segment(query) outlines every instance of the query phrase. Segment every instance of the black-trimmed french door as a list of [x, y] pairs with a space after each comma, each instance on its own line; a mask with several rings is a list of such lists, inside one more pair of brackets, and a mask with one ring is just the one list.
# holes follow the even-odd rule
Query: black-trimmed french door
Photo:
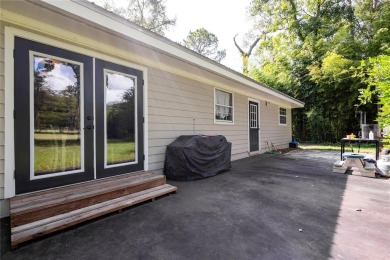
[[259, 105], [257, 102], [249, 101], [249, 121], [249, 134], [250, 152], [258, 151], [259, 149]]
[[143, 143], [143, 78], [142, 71], [105, 61], [100, 60], [96, 60], [95, 64], [96, 104], [96, 172], [98, 178], [107, 177], [119, 174], [142, 170], [143, 168], [143, 152], [144, 148]]
[[16, 194], [40, 190], [126, 173], [143, 169], [143, 75], [141, 71], [101, 60], [71, 51], [21, 38], [15, 36], [14, 67], [14, 92], [15, 176]]

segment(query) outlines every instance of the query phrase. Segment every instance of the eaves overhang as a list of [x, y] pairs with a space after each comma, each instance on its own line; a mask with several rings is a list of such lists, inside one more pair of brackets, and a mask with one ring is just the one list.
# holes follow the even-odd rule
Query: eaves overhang
[[[84, 0], [65, 0], [61, 1], [45, 0], [40, 0], [46, 7], [53, 8], [57, 11], [65, 12], [77, 17], [81, 20], [85, 20], [104, 28], [108, 29], [124, 36], [131, 38], [152, 48], [159, 50], [179, 59], [187, 61], [212, 72], [233, 80], [249, 87], [266, 93], [286, 102], [293, 108], [300, 108], [304, 107], [304, 103], [290, 96], [270, 87], [260, 83], [246, 76], [223, 65], [205, 57], [187, 48], [164, 37], [150, 31], [142, 27], [100, 7], [94, 4]], [[28, 1], [36, 4], [38, 1]]]

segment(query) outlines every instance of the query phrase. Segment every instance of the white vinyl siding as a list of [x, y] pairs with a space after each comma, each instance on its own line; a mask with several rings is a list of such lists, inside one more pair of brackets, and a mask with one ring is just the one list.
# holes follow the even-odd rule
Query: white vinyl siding
[[[292, 136], [292, 131], [291, 127], [288, 127], [279, 124], [279, 106], [270, 102], [267, 107], [264, 102], [260, 102], [260, 125], [261, 147], [263, 152], [267, 151], [265, 144], [266, 141], [270, 144], [273, 143], [277, 149], [287, 148]], [[291, 109], [286, 109], [287, 117], [287, 125], [291, 126]]]
[[178, 137], [181, 135], [196, 135], [200, 134], [209, 135], [224, 135], [230, 143], [232, 141], [232, 158], [236, 159], [244, 157], [248, 150], [247, 129], [248, 122], [247, 115], [247, 97], [239, 94], [234, 94], [235, 118], [234, 124], [214, 124], [214, 87], [203, 83], [176, 75], [167, 73], [157, 69], [148, 68], [148, 86], [149, 90], [148, 94], [149, 150], [149, 169], [152, 170], [162, 171], [164, 163], [166, 147]]

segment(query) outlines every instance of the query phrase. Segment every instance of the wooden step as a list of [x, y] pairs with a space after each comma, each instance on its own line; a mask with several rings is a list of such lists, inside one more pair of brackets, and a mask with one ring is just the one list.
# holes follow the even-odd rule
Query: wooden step
[[11, 199], [12, 205], [10, 206], [14, 209], [27, 206], [33, 202], [35, 204], [55, 200], [55, 199], [70, 196], [79, 192], [80, 192], [80, 189], [87, 190], [96, 190], [103, 186], [109, 186], [113, 185], [130, 180], [141, 177], [146, 177], [152, 175], [156, 175], [152, 172], [144, 172], [142, 171], [129, 174], [126, 174], [109, 178], [99, 179], [81, 183], [58, 187], [41, 191], [33, 192], [16, 196]]
[[15, 196], [10, 201], [11, 223], [11, 227], [15, 227], [47, 218], [103, 202], [162, 185], [166, 183], [165, 176], [156, 174], [152, 172], [141, 172], [134, 174], [129, 174], [111, 178], [76, 184], [28, 194]]
[[74, 225], [118, 210], [149, 200], [152, 200], [157, 197], [176, 192], [177, 188], [168, 184], [164, 184], [156, 187], [134, 193], [129, 195], [123, 196], [113, 199], [68, 212], [48, 218], [11, 228], [11, 246], [14, 247], [19, 244], [37, 237], [51, 233]]

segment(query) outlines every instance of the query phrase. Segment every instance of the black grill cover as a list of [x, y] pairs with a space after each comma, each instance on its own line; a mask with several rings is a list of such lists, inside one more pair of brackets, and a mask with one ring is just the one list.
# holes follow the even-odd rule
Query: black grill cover
[[180, 181], [200, 179], [214, 176], [230, 169], [231, 165], [231, 143], [227, 141], [225, 137], [220, 135], [216, 136], [188, 135], [190, 136], [180, 136], [173, 142], [167, 146], [164, 169], [164, 174], [171, 180], [178, 180]]

